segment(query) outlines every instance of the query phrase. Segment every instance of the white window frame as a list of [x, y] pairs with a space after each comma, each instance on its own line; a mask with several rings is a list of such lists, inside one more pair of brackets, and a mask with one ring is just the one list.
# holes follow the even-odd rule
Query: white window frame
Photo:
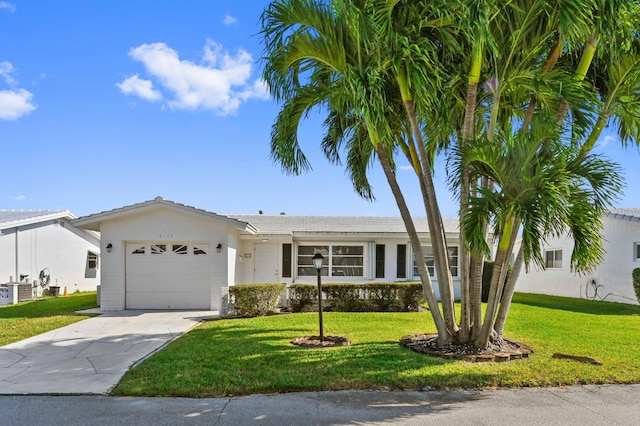
[[[94, 252], [90, 251], [88, 251], [87, 258], [87, 269], [92, 270], [98, 270], [99, 268], [99, 260], [100, 258], [98, 254]], [[93, 264], [95, 266], [92, 266], [92, 262]]]
[[[459, 263], [459, 248], [456, 244], [452, 246], [448, 246], [447, 250], [449, 254], [449, 260], [452, 277], [456, 278], [458, 277]], [[425, 255], [425, 261], [427, 264], [427, 268], [431, 277], [435, 277], [435, 265], [433, 251], [432, 246], [428, 245], [426, 246], [422, 246], [423, 253], [430, 253], [427, 255]], [[414, 278], [419, 277], [417, 271], [417, 265], [414, 257], [411, 264]], [[451, 252], [455, 251], [455, 253]], [[455, 262], [453, 261], [455, 258]]]
[[[550, 249], [544, 250], [544, 257], [545, 269], [562, 269], [563, 265], [563, 250], [556, 248], [554, 249]], [[549, 253], [553, 253], [553, 258], [551, 264], [548, 261], [548, 257], [547, 257]], [[560, 257], [558, 260], [557, 254], [560, 253]]]
[[[327, 250], [321, 250], [321, 254], [324, 256], [323, 267], [321, 271], [321, 276], [336, 278], [353, 279], [363, 279], [366, 275], [367, 243], [338, 242], [332, 243], [328, 242], [310, 243], [304, 243], [298, 243], [295, 247], [295, 254], [294, 258], [296, 263], [295, 270], [297, 277], [311, 277], [316, 276], [316, 271], [314, 267], [312, 275], [300, 274], [302, 268], [310, 269], [309, 265], [305, 264], [301, 266], [299, 261], [300, 259], [300, 247], [314, 247], [314, 254], [318, 251], [317, 248], [327, 248]], [[362, 265], [352, 265], [351, 267], [361, 269], [361, 275], [343, 275], [335, 274], [334, 267], [338, 267], [343, 265], [334, 265], [334, 256], [362, 258]], [[338, 246], [355, 247], [359, 247], [363, 250], [361, 255], [345, 255], [333, 254], [333, 248]]]
[[634, 262], [640, 262], [640, 242], [636, 242], [634, 243], [633, 256]]

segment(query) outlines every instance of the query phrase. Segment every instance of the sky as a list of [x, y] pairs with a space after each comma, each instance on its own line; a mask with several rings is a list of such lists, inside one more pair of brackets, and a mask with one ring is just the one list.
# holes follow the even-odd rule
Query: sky
[[[380, 168], [373, 166], [370, 175], [377, 201], [363, 201], [354, 191], [342, 166], [327, 163], [319, 148], [322, 137], [321, 115], [311, 115], [298, 132], [301, 145], [314, 170], [299, 176], [286, 175], [270, 157], [270, 130], [279, 108], [269, 97], [261, 80], [260, 15], [269, 2], [262, 0], [147, 0], [98, 2], [82, 0], [0, 0], [0, 144], [2, 148], [0, 209], [67, 209], [78, 217], [162, 197], [172, 201], [223, 214], [276, 214], [309, 215], [398, 216], [397, 207]], [[640, 180], [640, 154], [636, 148], [622, 149], [616, 136], [606, 130], [595, 149], [622, 164], [628, 185], [617, 207], [640, 207], [640, 193], [628, 184]], [[400, 163], [397, 173], [413, 215], [425, 215], [417, 181], [405, 164]], [[456, 216], [456, 202], [446, 187], [446, 163], [442, 158], [436, 164], [436, 184], [443, 216]]]

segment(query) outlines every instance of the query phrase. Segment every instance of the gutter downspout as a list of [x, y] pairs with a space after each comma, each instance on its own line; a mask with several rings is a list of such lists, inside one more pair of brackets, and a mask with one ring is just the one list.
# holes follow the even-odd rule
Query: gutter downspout
[[15, 230], [15, 278], [15, 282], [20, 282], [19, 269], [19, 253], [18, 249], [19, 249], [18, 239], [19, 227], [16, 227]]

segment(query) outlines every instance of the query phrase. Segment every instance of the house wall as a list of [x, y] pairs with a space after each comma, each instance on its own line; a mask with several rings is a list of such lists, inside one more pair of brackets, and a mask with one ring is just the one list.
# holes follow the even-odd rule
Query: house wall
[[[57, 285], [61, 287], [61, 294], [66, 286], [69, 293], [77, 291], [95, 291], [100, 281], [99, 271], [102, 267], [98, 261], [98, 271], [88, 269], [87, 260], [88, 251], [100, 255], [99, 238], [76, 228], [63, 219], [57, 219], [24, 226], [18, 228], [18, 275], [28, 275], [28, 282], [38, 279], [41, 271], [45, 268], [49, 270], [51, 286]], [[0, 238], [0, 282], [8, 282], [13, 275], [15, 281], [20, 280], [16, 275], [16, 228], [3, 229]]]
[[[259, 236], [254, 239], [247, 239], [241, 240], [236, 263], [237, 272], [236, 279], [236, 284], [254, 282], [256, 261], [255, 250], [256, 244], [273, 243], [278, 244], [278, 261], [277, 268], [281, 274], [282, 262], [282, 244], [287, 243], [293, 244], [292, 278], [280, 276], [279, 282], [287, 284], [317, 284], [317, 276], [297, 276], [297, 246], [302, 245], [353, 244], [360, 244], [364, 246], [364, 277], [338, 277], [322, 276], [323, 283], [351, 283], [376, 281], [381, 282], [412, 281], [420, 278], [412, 276], [413, 268], [413, 252], [406, 238], [370, 238], [360, 239], [356, 236], [342, 237], [330, 236], [306, 238], [270, 238], [266, 243]], [[375, 245], [385, 245], [385, 260], [384, 277], [375, 279]], [[397, 248], [398, 244], [407, 246], [405, 267], [406, 277], [397, 278]], [[454, 294], [458, 300], [460, 296], [460, 287], [458, 278], [454, 276]], [[439, 297], [439, 291], [435, 277], [433, 277], [433, 283], [437, 297]], [[422, 244], [429, 245], [429, 241], [425, 240]]]
[[603, 223], [604, 246], [605, 254], [599, 267], [591, 273], [580, 275], [570, 271], [570, 259], [573, 248], [573, 241], [567, 237], [552, 239], [544, 246], [545, 250], [552, 249], [563, 249], [563, 255], [562, 268], [543, 270], [537, 267], [531, 267], [529, 272], [520, 274], [516, 287], [516, 291], [529, 293], [534, 293], [601, 300], [626, 303], [638, 303], [632, 285], [631, 273], [634, 268], [640, 267], [640, 262], [634, 260], [634, 243], [640, 242], [640, 222], [605, 216]]
[[[125, 310], [126, 243], [151, 241], [156, 242], [188, 242], [193, 241], [209, 244], [212, 255], [212, 274], [210, 283], [215, 290], [234, 283], [234, 274], [229, 265], [228, 258], [235, 255], [238, 243], [235, 230], [224, 224], [163, 208], [137, 213], [101, 222], [101, 243], [104, 255], [101, 282], [101, 310]], [[106, 253], [106, 246], [110, 242], [113, 247], [111, 253]], [[216, 247], [219, 243], [223, 246], [220, 254], [216, 253]], [[210, 308], [218, 310], [218, 305]], [[212, 305], [215, 297], [212, 293]]]

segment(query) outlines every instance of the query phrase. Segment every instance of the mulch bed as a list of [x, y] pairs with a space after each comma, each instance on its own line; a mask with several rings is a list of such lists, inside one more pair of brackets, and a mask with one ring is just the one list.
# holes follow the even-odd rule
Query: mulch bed
[[526, 358], [533, 353], [533, 349], [526, 345], [516, 341], [508, 339], [504, 339], [498, 344], [492, 344], [487, 348], [483, 350], [477, 349], [470, 344], [464, 345], [452, 345], [438, 346], [437, 341], [437, 335], [431, 334], [415, 334], [413, 335], [405, 336], [399, 341], [400, 346], [410, 349], [416, 352], [451, 360], [463, 360], [471, 362], [503, 362]]
[[303, 347], [316, 348], [326, 347], [347, 346], [351, 344], [350, 340], [345, 337], [339, 336], [324, 336], [323, 342], [320, 341], [320, 336], [305, 336], [296, 338], [291, 341], [292, 344]]

